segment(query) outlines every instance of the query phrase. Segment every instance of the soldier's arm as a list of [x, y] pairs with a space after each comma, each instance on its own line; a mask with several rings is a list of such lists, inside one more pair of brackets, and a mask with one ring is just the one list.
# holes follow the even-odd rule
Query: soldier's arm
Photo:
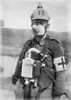
[[17, 80], [20, 78], [21, 74], [21, 70], [22, 62], [22, 58], [24, 57], [23, 50], [22, 48], [22, 50], [19, 57], [15, 71], [12, 77], [12, 83], [15, 84], [16, 84]]
[[28, 40], [23, 47], [23, 48], [20, 54], [17, 64], [15, 71], [12, 77], [12, 83], [15, 84], [16, 84], [17, 80], [20, 79], [21, 75], [22, 63], [22, 59], [24, 59], [26, 50], [27, 49], [30, 42], [30, 40]]
[[60, 43], [54, 42], [54, 51], [53, 49], [54, 53], [54, 62], [56, 73], [56, 79], [54, 88], [53, 95], [57, 96], [61, 96], [61, 95], [65, 94], [66, 90], [65, 92], [65, 76], [66, 66], [64, 54], [64, 50]]

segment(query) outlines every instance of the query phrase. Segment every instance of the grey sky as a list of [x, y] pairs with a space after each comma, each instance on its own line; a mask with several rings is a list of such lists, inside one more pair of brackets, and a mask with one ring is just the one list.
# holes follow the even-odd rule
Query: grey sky
[[[0, 10], [0, 18], [4, 19], [5, 23], [5, 27], [18, 28], [24, 29], [27, 28], [27, 29], [31, 28], [31, 25], [30, 16], [35, 9], [37, 8], [37, 3], [38, 5], [39, 0], [0, 0], [1, 1]], [[50, 20], [50, 30], [55, 31], [67, 31], [69, 30], [70, 32], [70, 28], [69, 28], [71, 24], [70, 22], [70, 18], [71, 14], [70, 13], [71, 3], [69, 2], [67, 1], [69, 0], [40, 0], [42, 5], [43, 5], [44, 9], [46, 9], [47, 10], [49, 15], [51, 19]]]

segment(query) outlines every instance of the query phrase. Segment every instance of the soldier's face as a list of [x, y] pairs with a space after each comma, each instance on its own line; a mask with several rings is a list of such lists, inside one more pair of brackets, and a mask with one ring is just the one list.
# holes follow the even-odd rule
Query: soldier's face
[[44, 36], [45, 32], [45, 28], [47, 24], [47, 21], [39, 19], [34, 20], [32, 21], [32, 25], [30, 26], [32, 26], [33, 34], [36, 36]]

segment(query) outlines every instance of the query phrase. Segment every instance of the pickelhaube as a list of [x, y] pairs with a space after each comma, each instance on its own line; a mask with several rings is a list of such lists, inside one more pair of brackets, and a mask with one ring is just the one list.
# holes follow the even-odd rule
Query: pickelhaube
[[49, 21], [50, 19], [50, 18], [47, 11], [44, 9], [43, 8], [43, 7], [40, 2], [37, 7], [37, 9], [35, 9], [31, 16], [31, 20], [37, 19], [41, 19]]

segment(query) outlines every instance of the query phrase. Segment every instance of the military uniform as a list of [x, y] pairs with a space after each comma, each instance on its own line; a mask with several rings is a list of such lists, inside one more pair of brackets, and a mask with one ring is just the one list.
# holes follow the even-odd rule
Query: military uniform
[[[44, 59], [45, 67], [43, 66], [41, 69], [40, 74], [38, 78], [38, 85], [40, 88], [40, 92], [38, 93], [41, 93], [47, 89], [51, 90], [51, 94], [52, 92], [52, 88], [54, 92], [53, 93], [54, 95], [58, 95], [59, 96], [63, 94], [64, 94], [65, 90], [64, 92], [64, 78], [63, 73], [64, 75], [66, 68], [65, 70], [66, 66], [64, 58], [64, 51], [60, 43], [60, 42], [55, 39], [52, 39], [48, 36], [47, 35], [44, 39], [39, 42], [40, 41], [37, 41], [35, 37], [32, 39], [27, 41], [24, 46], [20, 55], [17, 65], [16, 70], [13, 76], [12, 77], [12, 83], [15, 84], [16, 84], [17, 80], [20, 79], [20, 83], [23, 84], [24, 84], [24, 80], [22, 76], [21, 78], [22, 61], [23, 58], [24, 60], [27, 51], [31, 48], [33, 48], [33, 47], [39, 50], [43, 55], [47, 55], [47, 57], [48, 58]], [[53, 83], [55, 87], [53, 89]], [[58, 61], [58, 65], [54, 65], [57, 64], [56, 61], [57, 63]], [[34, 55], [33, 58], [35, 57]], [[37, 65], [36, 66], [37, 68]]]

